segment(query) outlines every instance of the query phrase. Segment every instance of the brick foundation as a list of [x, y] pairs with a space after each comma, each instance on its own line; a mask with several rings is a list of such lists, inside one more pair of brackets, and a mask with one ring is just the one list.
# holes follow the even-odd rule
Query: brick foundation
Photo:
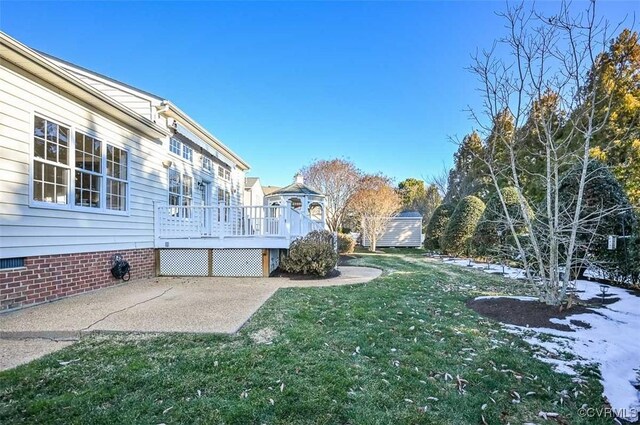
[[155, 260], [154, 249], [136, 249], [131, 250], [68, 254], [30, 257], [25, 258], [25, 268], [0, 271], [0, 310], [13, 309], [54, 300], [76, 294], [119, 284], [123, 280], [115, 279], [110, 272], [113, 254], [121, 254], [126, 261], [131, 265], [131, 280], [151, 277], [155, 276]]

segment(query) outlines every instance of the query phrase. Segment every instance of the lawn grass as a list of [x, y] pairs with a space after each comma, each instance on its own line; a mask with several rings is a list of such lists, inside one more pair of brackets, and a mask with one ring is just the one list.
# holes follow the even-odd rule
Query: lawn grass
[[[594, 408], [602, 406], [602, 387], [592, 371], [582, 384], [573, 383], [571, 377], [553, 372], [550, 366], [532, 358], [532, 350], [516, 336], [503, 331], [498, 324], [482, 318], [463, 304], [471, 297], [484, 294], [527, 294], [526, 285], [459, 267], [424, 261], [420, 251], [392, 250], [385, 254], [361, 255], [353, 263], [383, 268], [387, 272], [375, 281], [357, 286], [280, 289], [236, 336], [120, 334], [95, 335], [61, 351], [15, 369], [0, 373], [0, 423], [167, 424], [181, 423], [290, 424], [481, 424], [483, 416], [487, 424], [536, 422], [545, 423], [537, 414], [541, 411], [559, 412], [568, 424], [609, 423], [580, 417], [577, 410], [584, 404]], [[78, 360], [63, 366], [59, 361]]]

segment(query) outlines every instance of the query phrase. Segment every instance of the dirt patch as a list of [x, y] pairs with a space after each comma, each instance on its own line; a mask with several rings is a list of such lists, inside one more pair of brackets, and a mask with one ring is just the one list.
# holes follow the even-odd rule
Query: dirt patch
[[[505, 298], [490, 298], [468, 301], [466, 305], [481, 315], [503, 323], [526, 327], [542, 327], [555, 329], [565, 331], [572, 331], [570, 326], [551, 322], [550, 319], [563, 319], [576, 314], [591, 313], [595, 313], [591, 309], [581, 306], [574, 306], [569, 310], [560, 311], [558, 307], [550, 306], [538, 301], [524, 301], [516, 299], [503, 297]], [[570, 322], [577, 326], [584, 327], [589, 326], [588, 324], [577, 320], [573, 320]]]
[[273, 340], [279, 335], [273, 328], [268, 327], [259, 330], [249, 335], [252, 341], [257, 344], [268, 344], [266, 345], [272, 344]]
[[330, 272], [324, 276], [310, 275], [290, 273], [285, 272], [278, 268], [271, 275], [271, 277], [275, 277], [284, 278], [297, 281], [309, 281], [324, 280], [337, 277], [341, 274], [339, 270], [335, 269]]

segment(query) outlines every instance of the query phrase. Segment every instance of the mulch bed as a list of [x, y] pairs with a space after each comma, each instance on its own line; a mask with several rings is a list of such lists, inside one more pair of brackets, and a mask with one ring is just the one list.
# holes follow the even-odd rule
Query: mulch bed
[[273, 277], [288, 278], [288, 279], [298, 281], [312, 281], [323, 280], [340, 276], [340, 271], [335, 269], [330, 272], [325, 276], [310, 275], [290, 273], [285, 272], [278, 268], [269, 276]]
[[[554, 323], [549, 320], [553, 318], [563, 319], [576, 314], [589, 313], [595, 313], [592, 309], [577, 305], [568, 310], [560, 311], [559, 307], [547, 305], [538, 301], [522, 301], [517, 299], [507, 298], [490, 298], [486, 299], [471, 300], [466, 303], [467, 307], [472, 309], [481, 315], [503, 323], [526, 327], [542, 327], [555, 329], [565, 331], [573, 331], [568, 325]], [[573, 325], [585, 328], [590, 327], [587, 323], [577, 320], [569, 320]]]

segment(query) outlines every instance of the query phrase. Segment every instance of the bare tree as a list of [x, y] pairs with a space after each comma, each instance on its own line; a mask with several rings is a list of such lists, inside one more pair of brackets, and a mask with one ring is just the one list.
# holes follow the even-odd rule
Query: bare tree
[[358, 188], [362, 174], [353, 163], [347, 160], [338, 158], [329, 160], [318, 160], [300, 170], [305, 180], [309, 186], [319, 191], [325, 195], [326, 221], [327, 225], [331, 231], [336, 231], [340, 230], [352, 197]]
[[401, 208], [401, 200], [389, 178], [379, 175], [370, 175], [362, 178], [359, 189], [354, 195], [351, 202], [351, 209], [359, 221], [363, 238], [367, 238], [370, 243], [370, 250], [375, 251], [379, 237], [383, 234], [389, 221]]
[[[483, 98], [483, 110], [470, 112], [486, 136], [483, 157], [497, 195], [503, 207], [507, 225], [529, 279], [541, 282], [541, 301], [556, 305], [563, 302], [573, 269], [584, 264], [586, 250], [577, 248], [578, 236], [592, 230], [595, 223], [614, 211], [602, 209], [583, 215], [584, 190], [589, 178], [590, 151], [594, 135], [602, 129], [608, 117], [595, 115], [604, 100], [597, 98], [598, 75], [591, 73], [609, 38], [607, 23], [596, 19], [595, 2], [591, 2], [586, 11], [573, 17], [568, 4], [562, 2], [558, 14], [548, 17], [526, 9], [524, 4], [509, 6], [503, 15], [509, 33], [494, 45], [492, 50], [477, 54], [471, 69], [478, 77]], [[513, 186], [517, 192], [522, 217], [526, 231], [526, 238], [520, 237], [500, 190], [503, 185]], [[565, 172], [572, 167], [577, 167], [578, 179], [577, 190], [571, 202], [563, 202], [560, 195]], [[533, 219], [526, 213], [529, 203], [522, 182], [532, 178], [544, 187], [541, 202], [531, 202], [535, 214]], [[523, 163], [521, 152], [527, 138], [532, 143], [528, 147], [536, 152], [540, 167], [532, 168]], [[553, 96], [554, 102], [542, 103], [545, 96]], [[506, 119], [510, 120], [511, 126], [497, 125]]]
[[428, 179], [424, 179], [428, 184], [433, 185], [437, 188], [442, 199], [446, 196], [448, 188], [448, 182], [450, 171], [450, 169], [446, 167], [445, 163], [443, 161], [441, 170], [432, 175]]

